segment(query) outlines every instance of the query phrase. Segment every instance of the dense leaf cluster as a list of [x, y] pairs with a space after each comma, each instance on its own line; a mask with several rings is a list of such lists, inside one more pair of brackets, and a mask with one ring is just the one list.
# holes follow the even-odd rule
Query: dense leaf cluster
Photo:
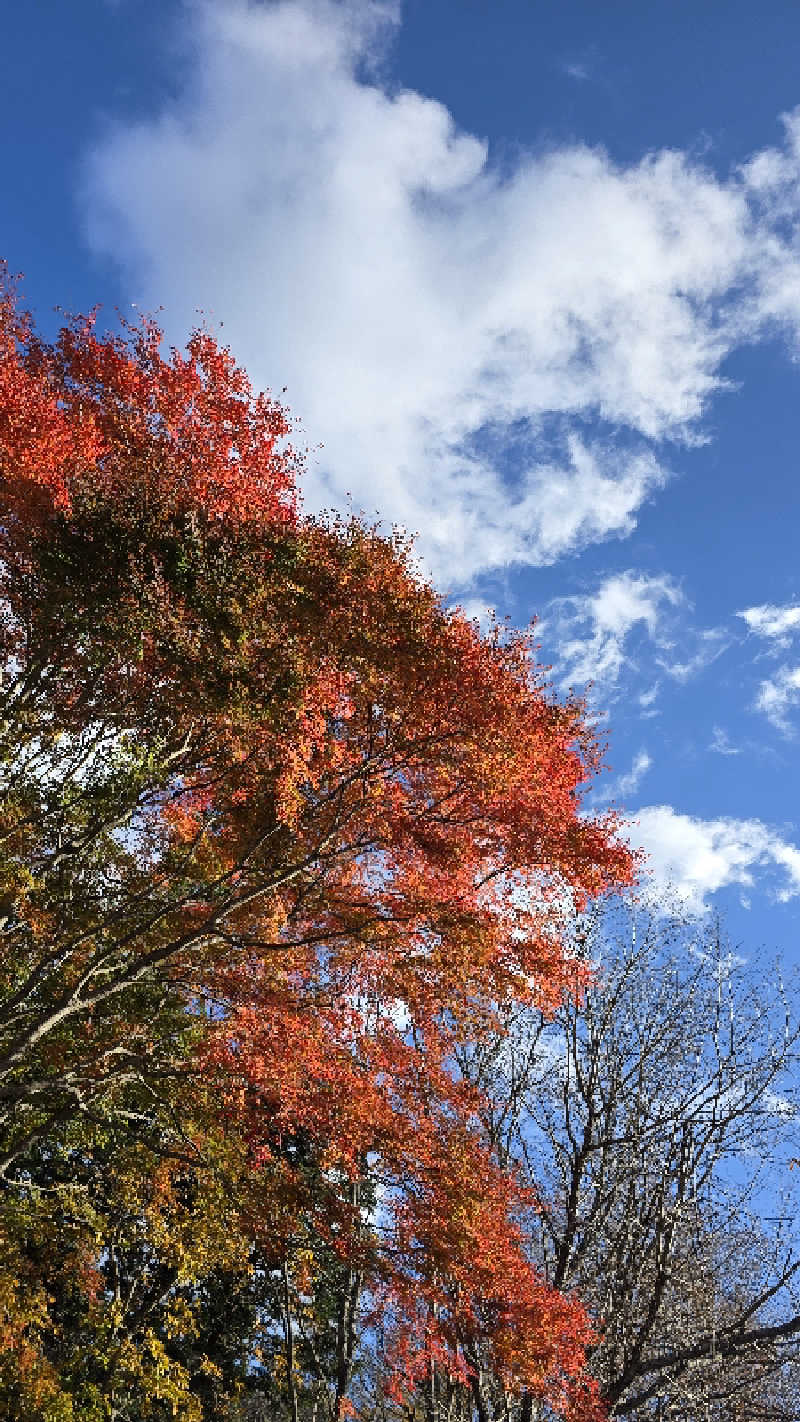
[[[478, 1094], [455, 1069], [456, 1046], [488, 1028], [509, 1003], [554, 1004], [575, 972], [560, 930], [565, 908], [630, 880], [633, 865], [612, 821], [580, 814], [580, 793], [600, 761], [580, 707], [551, 699], [525, 636], [482, 633], [415, 576], [405, 544], [354, 521], [314, 521], [299, 514], [288, 419], [278, 403], [253, 393], [229, 353], [203, 332], [167, 358], [152, 324], [102, 337], [91, 319], [69, 322], [53, 345], [40, 341], [7, 283], [0, 304], [0, 771], [2, 775], [0, 917], [1, 1384], [9, 1417], [233, 1417], [263, 1405], [271, 1415], [343, 1418], [371, 1388], [374, 1406], [410, 1416], [433, 1369], [471, 1388], [478, 1340], [507, 1393], [534, 1397], [575, 1418], [594, 1406], [581, 1372], [591, 1329], [581, 1305], [552, 1288], [530, 1258], [524, 1225], [533, 1201], [482, 1135]], [[356, 1330], [375, 1339], [376, 1375], [359, 1381]]]

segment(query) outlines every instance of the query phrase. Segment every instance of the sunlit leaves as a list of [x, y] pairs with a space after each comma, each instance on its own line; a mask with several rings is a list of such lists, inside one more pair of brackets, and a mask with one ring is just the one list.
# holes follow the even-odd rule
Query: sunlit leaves
[[[581, 816], [580, 795], [601, 757], [578, 704], [558, 704], [548, 692], [529, 637], [496, 630], [486, 637], [415, 575], [406, 543], [352, 520], [301, 518], [287, 416], [277, 403], [254, 394], [229, 353], [205, 332], [165, 359], [152, 323], [101, 336], [93, 319], [69, 321], [54, 344], [41, 343], [7, 287], [0, 306], [0, 595], [2, 599], [2, 915], [4, 994], [0, 1007], [0, 1177], [19, 1190], [32, 1159], [63, 1150], [72, 1121], [127, 1130], [139, 1149], [164, 1152], [164, 1197], [138, 1208], [149, 1251], [173, 1274], [168, 1297], [215, 1270], [211, 1207], [199, 1185], [187, 1218], [203, 1222], [190, 1249], [172, 1168], [202, 1096], [203, 1139], [222, 1139], [245, 1162], [228, 1237], [246, 1239], [279, 1274], [305, 1257], [308, 1280], [346, 1271], [345, 1295], [385, 1314], [392, 1389], [412, 1389], [425, 1358], [469, 1375], [471, 1336], [491, 1334], [495, 1369], [510, 1385], [554, 1395], [579, 1366], [587, 1329], [579, 1309], [546, 1289], [525, 1259], [519, 1217], [530, 1205], [477, 1140], [474, 1096], [453, 1073], [453, 1047], [512, 1001], [553, 1002], [574, 973], [560, 938], [561, 908], [630, 880], [633, 865], [612, 821]], [[135, 1346], [152, 1373], [172, 1362], [176, 1389], [193, 1387], [164, 1317], [157, 1336], [138, 1329]], [[339, 1359], [334, 1405], [346, 1404], [350, 1362]], [[251, 1189], [269, 1209], [269, 1239], [256, 1219]], [[114, 1166], [113, 1198], [129, 1186]]]

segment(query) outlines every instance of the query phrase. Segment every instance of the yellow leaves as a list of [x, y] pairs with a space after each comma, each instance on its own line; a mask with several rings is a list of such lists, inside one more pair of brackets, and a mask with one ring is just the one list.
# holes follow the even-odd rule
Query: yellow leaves
[[180, 1422], [202, 1422], [203, 1412], [201, 1401], [193, 1390], [189, 1371], [167, 1353], [164, 1343], [149, 1329], [134, 1343], [126, 1339], [115, 1351], [113, 1357], [114, 1380], [112, 1388], [122, 1394], [133, 1391], [137, 1399], [137, 1415], [143, 1419], [161, 1414], [160, 1404], [165, 1402], [171, 1405], [172, 1416]]
[[296, 1291], [300, 1294], [310, 1294], [316, 1280], [319, 1276], [319, 1269], [315, 1261], [313, 1250], [306, 1248], [297, 1251], [293, 1260], [292, 1270]]
[[[0, 1245], [0, 1414], [27, 1422], [103, 1421], [111, 1396], [130, 1398], [137, 1418], [162, 1417], [165, 1406], [179, 1422], [201, 1422], [203, 1415], [197, 1379], [228, 1387], [218, 1364], [204, 1353], [198, 1284], [218, 1271], [245, 1278], [253, 1243], [241, 1224], [234, 1178], [242, 1174], [242, 1154], [220, 1139], [204, 1138], [196, 1125], [192, 1128], [196, 1145], [208, 1144], [195, 1163], [154, 1158], [152, 1151], [130, 1140], [104, 1144], [99, 1131], [93, 1140], [94, 1161], [89, 1160], [82, 1142], [84, 1164], [91, 1174], [91, 1193], [69, 1186], [2, 1197]], [[13, 1397], [13, 1411], [2, 1411]]]
[[0, 1235], [0, 1409], [4, 1398], [13, 1399], [14, 1417], [18, 1422], [70, 1422], [73, 1417], [72, 1399], [62, 1387], [57, 1370], [46, 1356], [44, 1344], [51, 1327], [49, 1308], [53, 1300], [37, 1280], [17, 1242], [4, 1230]]

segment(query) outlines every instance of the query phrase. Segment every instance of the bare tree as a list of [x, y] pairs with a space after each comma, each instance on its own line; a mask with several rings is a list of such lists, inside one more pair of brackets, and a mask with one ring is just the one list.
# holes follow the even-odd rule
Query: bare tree
[[[800, 1041], [796, 988], [784, 986], [777, 966], [751, 968], [729, 951], [715, 925], [709, 929], [621, 907], [582, 919], [575, 926], [576, 966], [591, 960], [596, 974], [584, 997], [566, 997], [554, 1018], [517, 1010], [493, 1041], [463, 1050], [460, 1068], [487, 1093], [483, 1124], [497, 1151], [536, 1185], [542, 1203], [532, 1226], [531, 1246], [551, 1284], [582, 1296], [597, 1320], [600, 1334], [589, 1363], [611, 1415], [646, 1422], [789, 1422], [800, 1417], [800, 1250], [793, 1220], [791, 1158], [797, 1151], [795, 1098]], [[514, 1409], [482, 1378], [485, 1417], [531, 1421], [539, 1414], [531, 1397]]]

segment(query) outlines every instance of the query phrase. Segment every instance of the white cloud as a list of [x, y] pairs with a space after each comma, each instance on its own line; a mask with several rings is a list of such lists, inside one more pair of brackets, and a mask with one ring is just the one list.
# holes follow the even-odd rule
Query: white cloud
[[[792, 731], [791, 714], [800, 704], [800, 666], [782, 665], [771, 675], [760, 682], [754, 705], [756, 709], [762, 712], [775, 727], [786, 735]], [[745, 621], [749, 630], [767, 643], [767, 653], [773, 655], [790, 647], [800, 631], [800, 604], [762, 604], [745, 609], [736, 614]]]
[[765, 1110], [785, 1119], [796, 1119], [800, 1110], [797, 1103], [784, 1095], [768, 1089], [761, 1098], [761, 1104]]
[[651, 641], [658, 642], [665, 611], [684, 602], [683, 594], [677, 584], [666, 575], [652, 577], [628, 571], [605, 578], [594, 594], [557, 600], [553, 607], [560, 679], [563, 685], [582, 686], [591, 681], [596, 691], [608, 695], [631, 660], [628, 639], [634, 629], [643, 628]]
[[757, 709], [763, 712], [776, 728], [787, 734], [791, 731], [790, 713], [800, 704], [800, 667], [791, 667], [785, 666], [778, 669], [774, 677], [763, 680], [760, 684], [755, 704]]
[[569, 77], [579, 82], [585, 82], [591, 78], [591, 71], [589, 65], [581, 61], [565, 62], [563, 66], [563, 72]]
[[754, 155], [740, 170], [755, 217], [765, 232], [754, 263], [754, 302], [760, 319], [787, 328], [796, 345], [800, 323], [800, 264], [798, 260], [797, 223], [800, 198], [798, 191], [798, 174], [800, 170], [800, 108], [782, 116], [785, 137], [783, 148], [769, 147]]
[[696, 644], [695, 653], [682, 661], [672, 656], [658, 659], [658, 665], [673, 679], [683, 684], [702, 671], [721, 655], [730, 646], [730, 639], [721, 628], [711, 628], [693, 632], [690, 637]]
[[494, 605], [487, 603], [484, 599], [477, 598], [462, 599], [459, 605], [464, 615], [468, 618], [477, 621], [485, 631], [495, 623], [497, 616], [497, 611]]
[[721, 889], [734, 885], [746, 890], [754, 887], [758, 876], [781, 902], [800, 894], [800, 850], [762, 822], [754, 819], [723, 818], [704, 820], [680, 813], [668, 805], [653, 805], [636, 811], [636, 824], [629, 826], [628, 834], [632, 844], [643, 848], [648, 855], [647, 874], [652, 892], [667, 898], [674, 892], [688, 913], [702, 913], [708, 908], [708, 896]]
[[652, 709], [658, 697], [660, 688], [660, 684], [656, 682], [637, 697], [637, 702], [642, 708], [644, 713], [651, 716], [659, 714], [656, 710]]
[[[551, 603], [543, 631], [561, 688], [592, 686], [594, 702], [610, 699], [624, 681], [629, 692], [633, 674], [651, 676], [656, 670], [682, 685], [704, 670], [731, 645], [729, 635], [720, 628], [699, 629], [690, 625], [686, 615], [690, 607], [680, 585], [668, 575], [652, 576], [630, 570], [607, 577], [592, 594], [560, 598]], [[654, 707], [662, 685], [661, 678], [636, 695], [644, 717], [658, 714]]]
[[728, 734], [724, 728], [715, 725], [713, 729], [712, 739], [708, 748], [713, 752], [727, 756], [732, 756], [740, 754], [742, 748], [733, 745]]
[[[767, 654], [773, 656], [789, 647], [800, 632], [800, 604], [794, 603], [763, 603], [756, 607], [748, 607], [736, 615], [745, 621], [750, 630], [765, 641]], [[755, 711], [761, 711], [772, 724], [786, 735], [791, 733], [791, 714], [800, 704], [800, 668], [783, 665], [760, 683], [755, 702]]]
[[258, 385], [282, 387], [311, 447], [324, 442], [305, 491], [309, 506], [352, 502], [420, 532], [423, 552], [436, 577], [465, 586], [478, 572], [513, 561], [546, 563], [597, 540], [629, 534], [642, 505], [667, 478], [654, 441], [699, 438], [698, 420], [723, 381], [720, 363], [733, 346], [775, 320], [800, 326], [800, 261], [779, 223], [788, 205], [797, 210], [798, 119], [788, 122], [786, 148], [766, 151], [725, 181], [683, 154], [668, 150], [620, 167], [603, 152], [579, 145], [522, 156], [509, 172], [494, 164], [482, 139], [458, 130], [444, 106], [418, 93], [392, 88], [380, 79], [380, 50], [400, 18], [397, 7], [370, 0], [197, 0], [183, 11], [187, 61], [178, 71], [177, 92], [154, 117], [110, 125], [86, 161], [85, 194], [88, 233], [95, 250], [119, 262], [142, 305], [167, 305], [170, 336], [180, 340], [201, 306], [217, 320]]
[[642, 780], [652, 765], [652, 759], [646, 749], [641, 749], [635, 756], [631, 766], [628, 771], [603, 785], [603, 800], [624, 799], [635, 794]]
[[750, 631], [772, 642], [775, 646], [784, 648], [790, 645], [792, 639], [800, 630], [800, 605], [776, 605], [764, 604], [746, 609], [736, 614], [745, 621]]

